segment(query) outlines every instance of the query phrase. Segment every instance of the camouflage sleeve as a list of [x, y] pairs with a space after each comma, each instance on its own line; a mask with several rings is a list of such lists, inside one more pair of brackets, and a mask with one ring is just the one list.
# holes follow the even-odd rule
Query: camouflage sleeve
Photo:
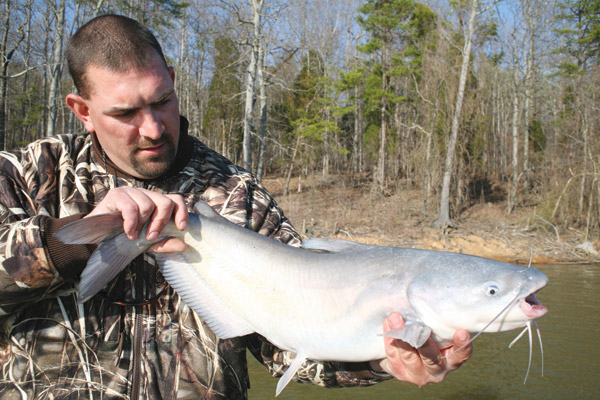
[[25, 148], [9, 152], [0, 152], [0, 313], [11, 313], [41, 298], [61, 281], [57, 272], [48, 255], [45, 238], [46, 225], [56, 213], [56, 204], [57, 158], [50, 141], [33, 144]]
[[287, 244], [298, 247], [301, 245], [301, 238], [269, 192], [250, 174], [246, 172], [242, 172], [230, 178], [223, 184], [208, 188], [201, 197], [218, 212], [230, 221]]

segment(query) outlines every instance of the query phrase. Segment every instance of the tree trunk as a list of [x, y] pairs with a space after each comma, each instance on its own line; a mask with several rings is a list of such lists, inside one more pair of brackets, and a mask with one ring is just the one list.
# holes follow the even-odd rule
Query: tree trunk
[[528, 195], [529, 191], [530, 181], [528, 164], [529, 162], [529, 137], [530, 125], [533, 115], [532, 108], [534, 73], [534, 62], [536, 39], [536, 35], [540, 22], [535, 21], [533, 8], [540, 4], [533, 4], [532, 0], [526, 0], [524, 3], [524, 16], [528, 32], [527, 45], [527, 55], [525, 81], [525, 95], [524, 114], [525, 128], [523, 140], [523, 183], [524, 195]]
[[5, 19], [3, 22], [3, 32], [0, 45], [0, 57], [1, 55], [0, 64], [1, 68], [0, 69], [0, 144], [0, 150], [5, 150], [6, 124], [6, 105], [8, 76], [8, 66], [14, 50], [10, 51], [8, 49], [8, 37], [10, 29], [10, 17], [11, 9], [10, 0], [6, 0], [4, 3], [4, 10]]
[[447, 147], [447, 151], [445, 163], [445, 168], [443, 176], [442, 189], [440, 204], [440, 214], [434, 225], [438, 228], [444, 231], [451, 223], [449, 214], [450, 192], [450, 187], [453, 169], [455, 151], [460, 123], [466, 83], [469, 66], [472, 41], [475, 28], [475, 20], [477, 13], [477, 0], [471, 0], [470, 5], [470, 14], [467, 29], [464, 34], [465, 43], [462, 52], [462, 60], [459, 83], [452, 120], [451, 133]]
[[227, 131], [225, 121], [225, 119], [221, 119], [221, 135], [222, 139], [221, 148], [221, 154], [225, 156], [226, 157], [228, 157], [228, 150]]
[[250, 57], [246, 76], [246, 90], [244, 114], [243, 129], [243, 162], [244, 166], [248, 171], [252, 171], [252, 158], [251, 153], [252, 147], [251, 143], [252, 135], [252, 125], [254, 100], [256, 96], [256, 73], [258, 61], [258, 56], [261, 26], [261, 13], [264, 0], [249, 0], [251, 5], [253, 32], [251, 42]]
[[283, 192], [283, 196], [287, 196], [289, 192], [289, 188], [293, 169], [297, 155], [301, 142], [301, 135], [298, 135], [296, 143], [290, 164], [286, 175], [286, 179]]
[[578, 203], [578, 215], [583, 215], [584, 203], [586, 192], [586, 186], [588, 170], [588, 147], [589, 149], [588, 132], [589, 131], [588, 124], [587, 111], [586, 106], [580, 103], [579, 111], [581, 123], [580, 123], [583, 146], [582, 154], [581, 158], [582, 162], [581, 169], [581, 180]]
[[58, 115], [59, 93], [59, 86], [62, 75], [62, 61], [63, 39], [65, 28], [65, 1], [61, 0], [58, 10], [55, 11], [56, 21], [56, 34], [54, 52], [51, 67], [51, 79], [48, 100], [48, 117], [46, 131], [46, 136], [55, 136], [55, 128]]
[[519, 120], [520, 122], [519, 97], [516, 67], [515, 65], [514, 82], [513, 104], [512, 115], [512, 161], [511, 166], [512, 172], [512, 176], [507, 205], [507, 212], [510, 214], [515, 208], [517, 204], [517, 198], [519, 174], [518, 167], [519, 139]]
[[[331, 145], [330, 142], [331, 140], [330, 135], [330, 131], [327, 129], [323, 134], [323, 147], [322, 170], [322, 180], [325, 181], [328, 179], [331, 160], [330, 153], [330, 149]], [[328, 122], [329, 120], [329, 111], [328, 107], [325, 111], [325, 117]]]
[[353, 142], [352, 165], [352, 169], [354, 173], [360, 173], [363, 171], [362, 164], [363, 163], [362, 156], [363, 127], [362, 118], [362, 103], [359, 96], [360, 96], [359, 86], [357, 85], [354, 90], [355, 92], [355, 107], [356, 109], [355, 114], [354, 127]]
[[[383, 194], [385, 187], [385, 173], [387, 126], [386, 120], [387, 114], [387, 98], [384, 94], [381, 99], [381, 105], [380, 114], [381, 120], [380, 143], [378, 158], [378, 164], [377, 177], [379, 193]], [[387, 59], [387, 48], [384, 42], [382, 49], [381, 63], [382, 65], [382, 89], [383, 93], [387, 93], [387, 73], [386, 69]]]
[[256, 59], [256, 54], [253, 48], [250, 53], [251, 53], [246, 76], [246, 90], [243, 125], [243, 160], [244, 168], [249, 171], [252, 171], [251, 148], [252, 123], [253, 113], [253, 106], [255, 95], [255, 81]]
[[529, 145], [529, 139], [530, 121], [532, 117], [531, 112], [531, 99], [532, 93], [531, 89], [528, 84], [526, 84], [525, 97], [524, 111], [524, 115], [525, 127], [523, 137], [523, 179], [524, 177], [523, 185], [524, 195], [527, 195], [529, 192], [529, 173], [528, 169]]
[[266, 144], [265, 140], [267, 127], [267, 102], [266, 83], [264, 77], [264, 49], [262, 41], [259, 44], [258, 65], [257, 74], [259, 89], [260, 126], [259, 127], [259, 147], [257, 171], [256, 172], [257, 179], [260, 183], [264, 172], [265, 164], [265, 152]]

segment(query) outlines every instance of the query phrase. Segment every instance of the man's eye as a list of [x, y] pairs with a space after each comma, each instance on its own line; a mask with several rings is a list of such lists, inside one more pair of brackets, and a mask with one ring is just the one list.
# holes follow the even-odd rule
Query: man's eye
[[171, 100], [170, 96], [169, 98], [164, 99], [159, 101], [154, 104], [156, 106], [162, 106], [168, 104]]
[[124, 118], [132, 116], [134, 113], [134, 111], [124, 111], [114, 115], [116, 116], [114, 117], [120, 118]]

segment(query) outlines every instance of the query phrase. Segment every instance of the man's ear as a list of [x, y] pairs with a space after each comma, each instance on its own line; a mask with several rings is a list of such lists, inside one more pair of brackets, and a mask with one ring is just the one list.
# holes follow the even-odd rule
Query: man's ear
[[169, 68], [168, 66], [168, 71], [170, 76], [173, 83], [175, 82], [175, 72], [173, 67], [171, 65]]
[[93, 133], [94, 129], [93, 122], [90, 116], [89, 109], [86, 101], [80, 96], [76, 94], [71, 93], [66, 96], [66, 103], [79, 120], [84, 124], [86, 130]]

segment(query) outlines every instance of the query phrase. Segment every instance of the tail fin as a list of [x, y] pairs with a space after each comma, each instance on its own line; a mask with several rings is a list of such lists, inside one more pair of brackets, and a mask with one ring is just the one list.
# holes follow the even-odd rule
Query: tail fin
[[139, 239], [134, 241], [128, 239], [123, 230], [123, 220], [120, 212], [89, 217], [73, 222], [60, 229], [55, 235], [60, 240], [67, 244], [76, 244], [99, 243], [98, 247], [89, 259], [86, 267], [82, 273], [78, 288], [79, 292], [79, 302], [84, 302], [88, 300], [119, 274], [135, 257], [144, 252], [151, 243]]

